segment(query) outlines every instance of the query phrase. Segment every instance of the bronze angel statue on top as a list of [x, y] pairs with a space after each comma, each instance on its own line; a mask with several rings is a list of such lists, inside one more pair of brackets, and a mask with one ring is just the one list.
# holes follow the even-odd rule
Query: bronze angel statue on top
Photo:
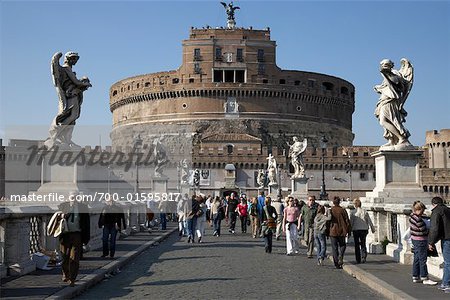
[[407, 113], [404, 108], [404, 105], [413, 85], [413, 80], [414, 74], [412, 64], [406, 59], [402, 57], [400, 70], [393, 69], [394, 63], [388, 59], [383, 59], [380, 63], [380, 71], [384, 81], [379, 85], [375, 85], [374, 89], [380, 96], [379, 100], [376, 107], [375, 114], [384, 130], [384, 136], [389, 142], [379, 148], [381, 150], [405, 150], [413, 148], [408, 139], [410, 134], [403, 124], [406, 120]]
[[81, 107], [83, 100], [83, 92], [92, 86], [88, 78], [84, 77], [77, 79], [76, 74], [72, 69], [79, 59], [78, 53], [74, 52], [67, 52], [64, 57], [64, 63], [62, 66], [58, 63], [63, 54], [59, 52], [53, 55], [51, 63], [51, 69], [53, 82], [57, 92], [59, 105], [58, 106], [58, 113], [52, 122], [49, 132], [50, 136], [44, 143], [49, 148], [58, 145], [72, 147], [78, 146], [72, 142], [72, 135], [75, 124], [80, 115]]

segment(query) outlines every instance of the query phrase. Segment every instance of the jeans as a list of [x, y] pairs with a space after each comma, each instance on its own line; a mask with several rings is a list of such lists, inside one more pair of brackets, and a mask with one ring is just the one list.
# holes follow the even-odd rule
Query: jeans
[[267, 253], [271, 253], [272, 251], [272, 241], [273, 233], [271, 229], [270, 229], [266, 232], [268, 233], [264, 235], [265, 247], [265, 252]]
[[194, 237], [194, 233], [196, 228], [197, 218], [196, 216], [193, 217], [187, 220], [187, 230], [188, 238], [192, 239], [193, 241]]
[[317, 250], [317, 259], [325, 259], [326, 255], [326, 235], [324, 234], [319, 233], [314, 235], [315, 243]]
[[220, 214], [216, 213], [214, 214], [213, 215], [213, 220], [214, 232], [218, 235], [220, 236], [220, 232], [221, 222], [222, 218]]
[[450, 284], [450, 239], [445, 239], [447, 240], [441, 240], [442, 252], [444, 260], [444, 265], [443, 274], [442, 285], [446, 285], [449, 286]]
[[166, 230], [167, 228], [166, 229], [167, 223], [167, 218], [166, 213], [160, 213], [161, 230]]
[[343, 260], [346, 248], [345, 236], [338, 236], [336, 237], [330, 237], [332, 249], [333, 259], [334, 264], [336, 267], [340, 267], [339, 260]]
[[229, 229], [234, 231], [235, 229], [236, 221], [237, 217], [237, 213], [235, 212], [229, 212], [230, 224], [230, 225]]
[[356, 263], [361, 263], [361, 259], [365, 260], [367, 256], [366, 241], [366, 237], [368, 233], [368, 230], [354, 230], [353, 233], [355, 252]]
[[427, 261], [427, 254], [428, 244], [427, 240], [417, 240], [411, 239], [414, 249], [414, 255], [412, 272], [412, 276], [419, 278], [424, 279], [428, 278]]
[[104, 225], [103, 230], [103, 234], [102, 238], [103, 244], [103, 255], [107, 256], [108, 254], [112, 257], [114, 256], [115, 252], [116, 242], [117, 230], [115, 226], [115, 224], [111, 225]]
[[249, 217], [245, 216], [240, 216], [241, 228], [242, 233], [246, 233], [247, 227], [247, 218]]

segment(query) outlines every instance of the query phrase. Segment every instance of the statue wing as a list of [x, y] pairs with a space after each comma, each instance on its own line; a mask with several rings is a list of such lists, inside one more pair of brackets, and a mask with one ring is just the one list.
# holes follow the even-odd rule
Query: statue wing
[[414, 73], [413, 65], [406, 58], [402, 58], [401, 61], [401, 67], [399, 71], [405, 81], [405, 86], [402, 99], [400, 103], [400, 109], [403, 110], [403, 106], [407, 98], [408, 97], [413, 85]]
[[62, 68], [60, 64], [59, 63], [60, 58], [62, 57], [62, 52], [58, 52], [53, 55], [51, 62], [51, 70], [53, 83], [56, 89], [58, 97], [59, 105], [59, 111], [61, 112], [67, 109], [67, 101], [66, 99], [64, 90], [62, 88], [62, 81], [61, 74]]
[[223, 8], [227, 8], [227, 4], [224, 2], [219, 2], [225, 7]]
[[234, 10], [240, 9], [241, 8], [237, 6], [233, 8], [235, 9]]
[[307, 146], [307, 138], [304, 138], [302, 145], [302, 147], [300, 153], [302, 153], [306, 150]]

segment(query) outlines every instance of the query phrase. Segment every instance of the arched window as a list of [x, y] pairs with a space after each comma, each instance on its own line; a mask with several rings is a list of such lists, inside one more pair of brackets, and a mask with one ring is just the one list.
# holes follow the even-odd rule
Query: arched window
[[347, 87], [341, 87], [341, 94], [348, 95], [349, 93], [349, 91]]
[[328, 91], [332, 91], [334, 87], [334, 85], [332, 83], [328, 82], [323, 82], [322, 85], [323, 89]]
[[234, 146], [232, 145], [227, 145], [227, 154], [232, 154], [234, 150]]

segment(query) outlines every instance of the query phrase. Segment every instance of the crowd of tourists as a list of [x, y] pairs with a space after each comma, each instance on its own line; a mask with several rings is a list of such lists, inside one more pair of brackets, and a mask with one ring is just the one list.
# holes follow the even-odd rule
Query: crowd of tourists
[[[273, 236], [279, 241], [284, 235], [286, 243], [286, 256], [299, 254], [301, 239], [307, 247], [306, 253], [307, 259], [316, 257], [318, 266], [324, 265], [327, 254], [327, 239], [329, 239], [334, 267], [338, 269], [343, 268], [347, 239], [353, 235], [356, 264], [365, 263], [367, 259], [366, 238], [369, 232], [375, 233], [375, 227], [359, 199], [353, 199], [353, 208], [348, 215], [346, 208], [340, 207], [341, 199], [337, 196], [333, 198], [331, 207], [325, 203], [319, 205], [313, 195], [308, 196], [306, 202], [289, 196], [284, 199], [279, 196], [272, 200], [262, 192], [259, 196], [248, 199], [245, 194], [238, 197], [234, 192], [224, 198], [199, 195], [184, 195], [183, 201], [178, 201], [175, 215], [169, 214], [169, 219], [178, 221], [180, 236], [186, 236], [188, 243], [202, 243], [207, 226], [212, 227], [214, 239], [222, 235], [223, 220], [230, 235], [236, 234], [236, 225], [239, 218], [241, 234], [246, 234], [249, 227], [249, 238], [263, 238], [265, 253], [271, 253]], [[431, 200], [431, 219], [424, 217], [425, 205], [419, 201], [413, 202], [409, 230], [403, 238], [411, 242], [414, 255], [412, 270], [412, 282], [428, 285], [438, 284], [428, 277], [427, 256], [438, 256], [436, 245], [440, 240], [443, 259], [443, 277], [439, 288], [446, 293], [450, 293], [450, 210], [439, 196]], [[63, 280], [73, 286], [78, 273], [79, 262], [82, 256], [82, 245], [88, 243], [90, 238], [89, 217], [85, 204], [72, 201], [61, 204], [60, 216], [64, 222], [64, 229], [59, 236], [62, 259]], [[98, 226], [103, 229], [103, 248], [102, 257], [114, 258], [117, 233], [126, 228], [126, 222], [122, 209], [111, 201], [107, 201], [99, 217]], [[161, 224], [161, 229], [165, 229], [166, 225], [164, 220]]]
[[[333, 198], [331, 208], [326, 202], [322, 205], [316, 202], [315, 196], [308, 196], [306, 202], [289, 196], [284, 199], [280, 196], [273, 199], [262, 192], [258, 197], [247, 198], [245, 194], [239, 197], [234, 193], [222, 198], [198, 195], [179, 205], [178, 213], [179, 229], [179, 236], [186, 236], [188, 243], [202, 242], [207, 224], [213, 228], [213, 237], [220, 237], [223, 220], [229, 234], [236, 234], [236, 220], [240, 220], [240, 232], [245, 235], [249, 226], [249, 238], [264, 238], [264, 248], [266, 253], [271, 253], [273, 236], [279, 241], [284, 235], [286, 242], [286, 256], [296, 255], [300, 253], [300, 241], [306, 246], [306, 258], [317, 258], [317, 266], [324, 266], [327, 256], [327, 238], [331, 247], [331, 254], [335, 269], [342, 269], [348, 239], [353, 235], [356, 264], [366, 263], [368, 253], [366, 245], [366, 238], [369, 232], [375, 233], [375, 227], [367, 211], [363, 209], [361, 201], [357, 198], [353, 200], [353, 207], [348, 215], [346, 208], [341, 207], [341, 200], [337, 195]], [[440, 240], [444, 259], [443, 267], [444, 271], [442, 282], [439, 288], [450, 294], [450, 210], [439, 196], [432, 200], [432, 210], [431, 219], [424, 218], [425, 205], [418, 200], [413, 204], [410, 219], [409, 237], [411, 241], [414, 258], [412, 273], [412, 283], [422, 283], [426, 285], [436, 285], [437, 283], [428, 277], [427, 264], [427, 256], [433, 255], [437, 256], [436, 243]]]

